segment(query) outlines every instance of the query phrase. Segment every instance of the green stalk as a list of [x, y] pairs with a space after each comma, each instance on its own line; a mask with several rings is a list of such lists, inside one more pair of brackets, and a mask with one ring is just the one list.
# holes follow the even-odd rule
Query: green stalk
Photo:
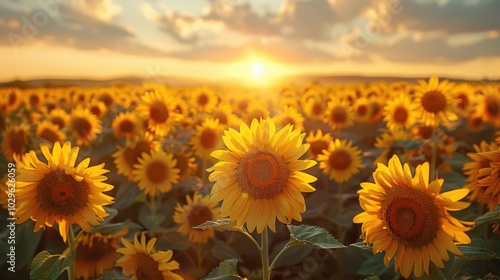
[[[69, 225], [68, 236], [68, 244], [69, 252], [73, 252], [76, 250], [75, 247], [75, 239], [72, 227], [73, 226]], [[68, 268], [68, 279], [71, 280], [75, 279], [75, 270], [74, 259], [70, 264]]]
[[261, 235], [261, 252], [262, 264], [263, 280], [269, 280], [270, 278], [269, 262], [268, 241], [268, 234], [267, 227], [265, 227]]

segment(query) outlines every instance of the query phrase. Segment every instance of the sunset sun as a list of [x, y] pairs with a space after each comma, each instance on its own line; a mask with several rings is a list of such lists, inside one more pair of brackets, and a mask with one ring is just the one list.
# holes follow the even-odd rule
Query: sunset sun
[[251, 67], [251, 75], [254, 77], [263, 77], [266, 71], [266, 69], [264, 65], [262, 63], [258, 62], [254, 62]]

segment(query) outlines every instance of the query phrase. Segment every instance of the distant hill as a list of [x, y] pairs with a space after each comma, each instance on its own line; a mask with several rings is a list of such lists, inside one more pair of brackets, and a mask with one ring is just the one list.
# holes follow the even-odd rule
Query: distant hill
[[[137, 86], [149, 81], [149, 82], [164, 83], [170, 86], [184, 86], [191, 87], [193, 86], [240, 85], [245, 82], [241, 79], [229, 79], [214, 81], [193, 79], [182, 77], [157, 77], [149, 79], [137, 77], [123, 77], [111, 79], [98, 80], [90, 79], [44, 79], [22, 80], [17, 80], [5, 82], [0, 82], [0, 88], [5, 87], [31, 88], [48, 87], [69, 87], [76, 86], [85, 88], [125, 86], [128, 85]], [[302, 75], [300, 76], [288, 76], [275, 78], [274, 83], [293, 84], [297, 85], [314, 82], [322, 84], [349, 83], [367, 83], [379, 81], [393, 82], [400, 81], [405, 81], [411, 83], [416, 83], [418, 79], [428, 79], [428, 77], [395, 77], [344, 75]], [[440, 77], [442, 79], [448, 79], [454, 82], [461, 82], [465, 81], [472, 82], [493, 82], [498, 83], [500, 80], [468, 80]]]

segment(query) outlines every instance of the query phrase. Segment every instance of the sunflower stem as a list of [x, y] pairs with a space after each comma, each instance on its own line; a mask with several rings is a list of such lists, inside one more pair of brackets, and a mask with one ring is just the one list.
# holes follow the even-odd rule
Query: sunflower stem
[[289, 242], [285, 246], [276, 256], [271, 263], [271, 266], [270, 264], [269, 268], [270, 273], [273, 269], [277, 261], [285, 252], [294, 247], [300, 245], [298, 244], [297, 244]]
[[[69, 225], [68, 234], [68, 248], [70, 252], [74, 252], [75, 250], [75, 239], [72, 227], [73, 226]], [[67, 272], [68, 270], [68, 279], [71, 280], [75, 279], [75, 267], [74, 260], [70, 262]]]
[[197, 267], [198, 269], [202, 268], [202, 260], [203, 262], [202, 249], [201, 244], [198, 243], [194, 244], [194, 245], [197, 257]]
[[248, 237], [256, 247], [261, 255], [262, 255], [262, 251], [261, 247], [253, 237], [245, 230], [244, 230], [242, 231], [241, 231], [244, 235]]
[[[338, 212], [337, 214], [339, 218], [343, 213], [344, 212], [343, 205], [342, 192], [343, 194], [343, 184], [341, 183], [339, 184], [338, 185], [338, 194], [337, 192], [338, 198]], [[337, 225], [338, 230], [337, 232], [339, 241], [343, 241], [343, 229], [342, 225], [338, 224]]]
[[269, 280], [270, 274], [269, 260], [268, 243], [268, 234], [267, 227], [265, 227], [261, 235], [261, 250], [262, 266], [263, 280]]
[[436, 163], [437, 165], [437, 144], [435, 138], [435, 129], [434, 126], [432, 130], [431, 145], [431, 153], [432, 151], [431, 158], [430, 176], [430, 180], [431, 182], [435, 180], [437, 175], [437, 168]]

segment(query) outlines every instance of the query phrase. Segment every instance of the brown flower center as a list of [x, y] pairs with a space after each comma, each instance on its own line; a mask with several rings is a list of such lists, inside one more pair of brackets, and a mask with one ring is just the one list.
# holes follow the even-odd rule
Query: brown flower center
[[386, 198], [382, 206], [383, 219], [385, 222], [389, 231], [398, 241], [407, 246], [414, 248], [419, 248], [428, 244], [435, 238], [439, 227], [439, 217], [438, 210], [434, 203], [434, 198], [429, 194], [405, 187], [397, 187], [387, 194]]
[[226, 114], [222, 112], [218, 111], [219, 112], [215, 112], [213, 116], [214, 118], [219, 120], [219, 123], [224, 125], [227, 124], [228, 124], [228, 118], [227, 114]]
[[203, 106], [207, 104], [209, 99], [207, 95], [205, 93], [201, 93], [198, 97], [197, 101], [200, 106]]
[[161, 271], [159, 271], [159, 265], [150, 255], [143, 253], [139, 253], [135, 256], [137, 267], [135, 275], [138, 280], [155, 280], [164, 278]]
[[43, 210], [59, 216], [69, 216], [73, 215], [82, 209], [86, 207], [90, 193], [88, 183], [84, 180], [77, 182], [72, 176], [65, 174], [65, 172], [61, 170], [57, 170], [49, 173], [42, 179], [40, 181], [37, 190], [37, 197]]
[[92, 127], [92, 125], [88, 119], [84, 118], [74, 118], [72, 122], [73, 127], [75, 132], [80, 136], [78, 137], [84, 137], [89, 135], [91, 131]]
[[200, 144], [203, 148], [207, 149], [211, 149], [215, 147], [217, 143], [217, 136], [215, 131], [211, 129], [205, 129], [201, 132], [200, 137]]
[[487, 112], [491, 117], [496, 117], [500, 112], [500, 105], [497, 99], [492, 96], [487, 96], [485, 99], [486, 106]]
[[242, 158], [237, 169], [237, 181], [244, 192], [246, 192], [255, 199], [261, 199], [272, 198], [281, 192], [286, 186], [290, 173], [286, 163], [282, 157], [270, 151], [264, 150], [260, 150], [249, 154]]
[[90, 109], [89, 109], [92, 114], [98, 117], [100, 117], [102, 113], [102, 112], [98, 105], [93, 105], [95, 106], [91, 106]]
[[315, 157], [319, 156], [318, 155], [323, 153], [323, 150], [328, 149], [328, 144], [326, 141], [322, 140], [318, 140], [310, 143], [310, 153]]
[[17, 102], [18, 98], [17, 94], [15, 92], [11, 92], [9, 95], [8, 100], [9, 105], [13, 105]]
[[29, 102], [31, 106], [35, 106], [39, 105], [40, 101], [40, 99], [38, 95], [31, 95], [29, 98]]
[[39, 136], [41, 138], [53, 143], [60, 140], [58, 134], [52, 130], [48, 128], [44, 128], [41, 132]]
[[422, 97], [421, 100], [421, 104], [425, 111], [432, 113], [437, 113], [442, 111], [446, 108], [447, 104], [447, 102], [446, 98], [442, 92], [434, 90], [426, 92]]
[[109, 107], [113, 104], [114, 100], [113, 97], [109, 94], [108, 93], [104, 93], [99, 96], [99, 101], [101, 101], [106, 105], [104, 106]]
[[169, 111], [167, 107], [164, 103], [160, 102], [155, 102], [154, 104], [150, 105], [150, 109], [149, 111], [150, 117], [154, 122], [159, 123], [165, 123], [167, 120], [169, 116]]
[[420, 126], [418, 129], [418, 135], [423, 139], [430, 139], [432, 135], [433, 131], [433, 127], [431, 126]]
[[10, 134], [10, 146], [14, 154], [23, 154], [25, 149], [26, 143], [26, 136], [24, 131], [22, 130], [18, 130], [16, 131], [12, 131]]
[[119, 131], [124, 134], [129, 134], [133, 132], [135, 127], [135, 126], [134, 122], [129, 119], [125, 119], [119, 123]]
[[341, 149], [337, 149], [331, 153], [328, 159], [328, 162], [330, 166], [334, 169], [339, 170], [344, 170], [350, 167], [352, 163], [352, 159], [351, 155], [348, 150]]
[[366, 105], [359, 105], [356, 109], [357, 115], [362, 117], [367, 115], [368, 111], [368, 109]]
[[409, 114], [408, 115], [408, 110], [404, 107], [398, 107], [394, 110], [393, 117], [393, 118], [396, 123], [403, 124], [407, 121]]
[[54, 124], [57, 125], [59, 129], [60, 129], [64, 128], [65, 124], [64, 120], [60, 117], [56, 116], [57, 117], [53, 117], [49, 120]]
[[169, 171], [167, 166], [165, 166], [165, 163], [160, 161], [152, 161], [147, 165], [146, 170], [146, 174], [148, 179], [153, 183], [160, 183], [164, 181], [168, 176], [168, 171]]
[[463, 111], [464, 110], [469, 106], [469, 100], [468, 96], [464, 93], [460, 93], [457, 97], [459, 101], [459, 103], [457, 105], [458, 108]]
[[323, 106], [319, 105], [321, 104], [315, 103], [312, 107], [312, 113], [317, 116], [321, 115], [323, 112]]
[[347, 114], [346, 109], [340, 106], [337, 106], [333, 108], [331, 112], [331, 121], [336, 124], [342, 124], [346, 123], [347, 119]]
[[207, 221], [212, 220], [213, 216], [212, 213], [209, 208], [205, 206], [197, 205], [190, 211], [188, 218], [190, 226], [193, 227], [197, 226]]
[[151, 149], [150, 143], [146, 141], [138, 141], [133, 148], [129, 147], [125, 148], [124, 155], [125, 160], [130, 169], [133, 169], [133, 165], [139, 163], [138, 159], [142, 156], [142, 153], [149, 153]]

